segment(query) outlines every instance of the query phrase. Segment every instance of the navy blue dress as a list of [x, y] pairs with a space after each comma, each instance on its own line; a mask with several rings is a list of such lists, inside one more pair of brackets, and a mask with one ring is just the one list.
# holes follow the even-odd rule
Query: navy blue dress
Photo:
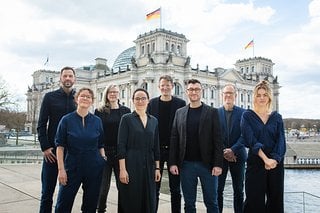
[[129, 177], [129, 184], [119, 184], [119, 196], [120, 208], [117, 212], [128, 212], [151, 213], [155, 212], [156, 196], [155, 167], [155, 162], [160, 160], [158, 125], [157, 119], [150, 115], [148, 115], [146, 127], [144, 127], [139, 116], [136, 112], [131, 113], [123, 116], [120, 122], [117, 151], [119, 159], [125, 159], [126, 167]]
[[56, 212], [71, 212], [74, 199], [81, 184], [83, 189], [83, 202], [81, 208], [83, 212], [95, 212], [99, 194], [99, 189], [102, 176], [102, 173], [105, 162], [100, 154], [99, 149], [103, 147], [103, 138], [104, 134], [101, 119], [90, 113], [84, 118], [84, 123], [83, 125], [82, 117], [78, 115], [76, 111], [64, 116], [59, 123], [55, 140], [56, 146], [62, 146], [65, 150], [65, 158], [64, 163], [67, 176], [67, 186], [60, 185], [56, 208]]

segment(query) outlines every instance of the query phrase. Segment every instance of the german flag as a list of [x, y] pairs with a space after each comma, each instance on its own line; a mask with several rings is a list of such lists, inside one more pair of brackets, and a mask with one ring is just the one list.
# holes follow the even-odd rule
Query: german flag
[[160, 8], [156, 9], [156, 10], [152, 12], [147, 14], [146, 16], [146, 20], [152, 20], [153, 19], [160, 18], [161, 10], [161, 8]]
[[249, 48], [254, 46], [254, 40], [251, 40], [245, 47], [245, 49]]

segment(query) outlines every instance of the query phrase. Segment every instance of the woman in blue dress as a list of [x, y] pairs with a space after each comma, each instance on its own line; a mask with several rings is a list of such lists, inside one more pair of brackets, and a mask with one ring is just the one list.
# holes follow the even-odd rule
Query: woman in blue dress
[[271, 111], [272, 105], [272, 93], [267, 81], [262, 81], [255, 86], [253, 96], [253, 110], [248, 109], [244, 112], [241, 123], [241, 131], [244, 138], [245, 145], [249, 148], [246, 173], [245, 185], [246, 199], [244, 205], [244, 213], [283, 213], [284, 211], [283, 197], [284, 189], [284, 167], [283, 163], [286, 147], [283, 121], [281, 115], [275, 111]]
[[87, 213], [94, 213], [96, 211], [103, 168], [106, 160], [103, 145], [103, 138], [104, 134], [101, 119], [98, 117], [90, 113], [89, 110], [92, 105], [94, 97], [93, 91], [88, 88], [81, 88], [75, 96], [75, 101], [77, 104], [77, 110], [62, 117], [62, 118], [58, 126], [55, 142], [57, 147], [58, 179], [60, 185], [55, 212], [58, 213], [72, 212], [72, 208], [75, 197], [81, 184], [82, 184], [83, 194], [81, 210]]
[[134, 212], [141, 213], [154, 213], [156, 210], [156, 182], [160, 181], [160, 169], [159, 165], [160, 155], [159, 144], [158, 123], [156, 118], [146, 113], [146, 111], [149, 99], [149, 95], [147, 91], [141, 88], [134, 91], [132, 100], [135, 108], [134, 112], [124, 115], [121, 120], [119, 128], [117, 152], [118, 153], [120, 173], [119, 176], [120, 181], [119, 188], [119, 204], [118, 212], [125, 213], [130, 213]]

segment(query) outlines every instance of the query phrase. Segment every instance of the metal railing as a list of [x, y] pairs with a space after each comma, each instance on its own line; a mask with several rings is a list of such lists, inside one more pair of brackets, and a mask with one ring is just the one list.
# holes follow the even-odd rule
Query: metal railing
[[320, 206], [320, 197], [310, 193], [302, 191], [295, 191], [291, 192], [285, 192], [284, 197], [284, 204], [285, 212], [290, 213], [312, 213], [319, 212]]

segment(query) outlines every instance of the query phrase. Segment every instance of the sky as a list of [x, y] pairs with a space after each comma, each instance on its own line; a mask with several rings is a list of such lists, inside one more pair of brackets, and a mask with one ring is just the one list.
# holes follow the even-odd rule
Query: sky
[[[195, 68], [198, 63], [201, 70], [208, 66], [210, 70], [217, 67], [234, 68], [235, 61], [255, 56], [259, 56], [270, 59], [275, 63], [273, 73], [278, 79], [281, 86], [279, 111], [284, 118], [299, 118], [320, 119], [320, 64], [320, 0], [196, 0], [96, 0], [92, 1], [82, 0], [11, 0], [1, 4], [0, 11], [0, 76], [7, 84], [8, 88], [21, 105], [22, 110], [26, 108], [25, 96], [28, 86], [32, 86], [32, 72], [41, 69], [59, 70], [65, 66], [78, 67], [95, 64], [95, 58], [101, 57], [107, 59], [107, 65], [111, 68], [117, 56], [124, 50], [135, 45], [134, 40], [141, 34], [160, 27], [160, 19], [146, 20], [146, 15], [161, 6], [161, 27], [171, 31], [183, 34], [190, 40], [188, 44], [187, 55], [191, 57], [191, 66]], [[243, 49], [254, 38], [254, 48]], [[49, 62], [44, 66], [48, 56]]]

